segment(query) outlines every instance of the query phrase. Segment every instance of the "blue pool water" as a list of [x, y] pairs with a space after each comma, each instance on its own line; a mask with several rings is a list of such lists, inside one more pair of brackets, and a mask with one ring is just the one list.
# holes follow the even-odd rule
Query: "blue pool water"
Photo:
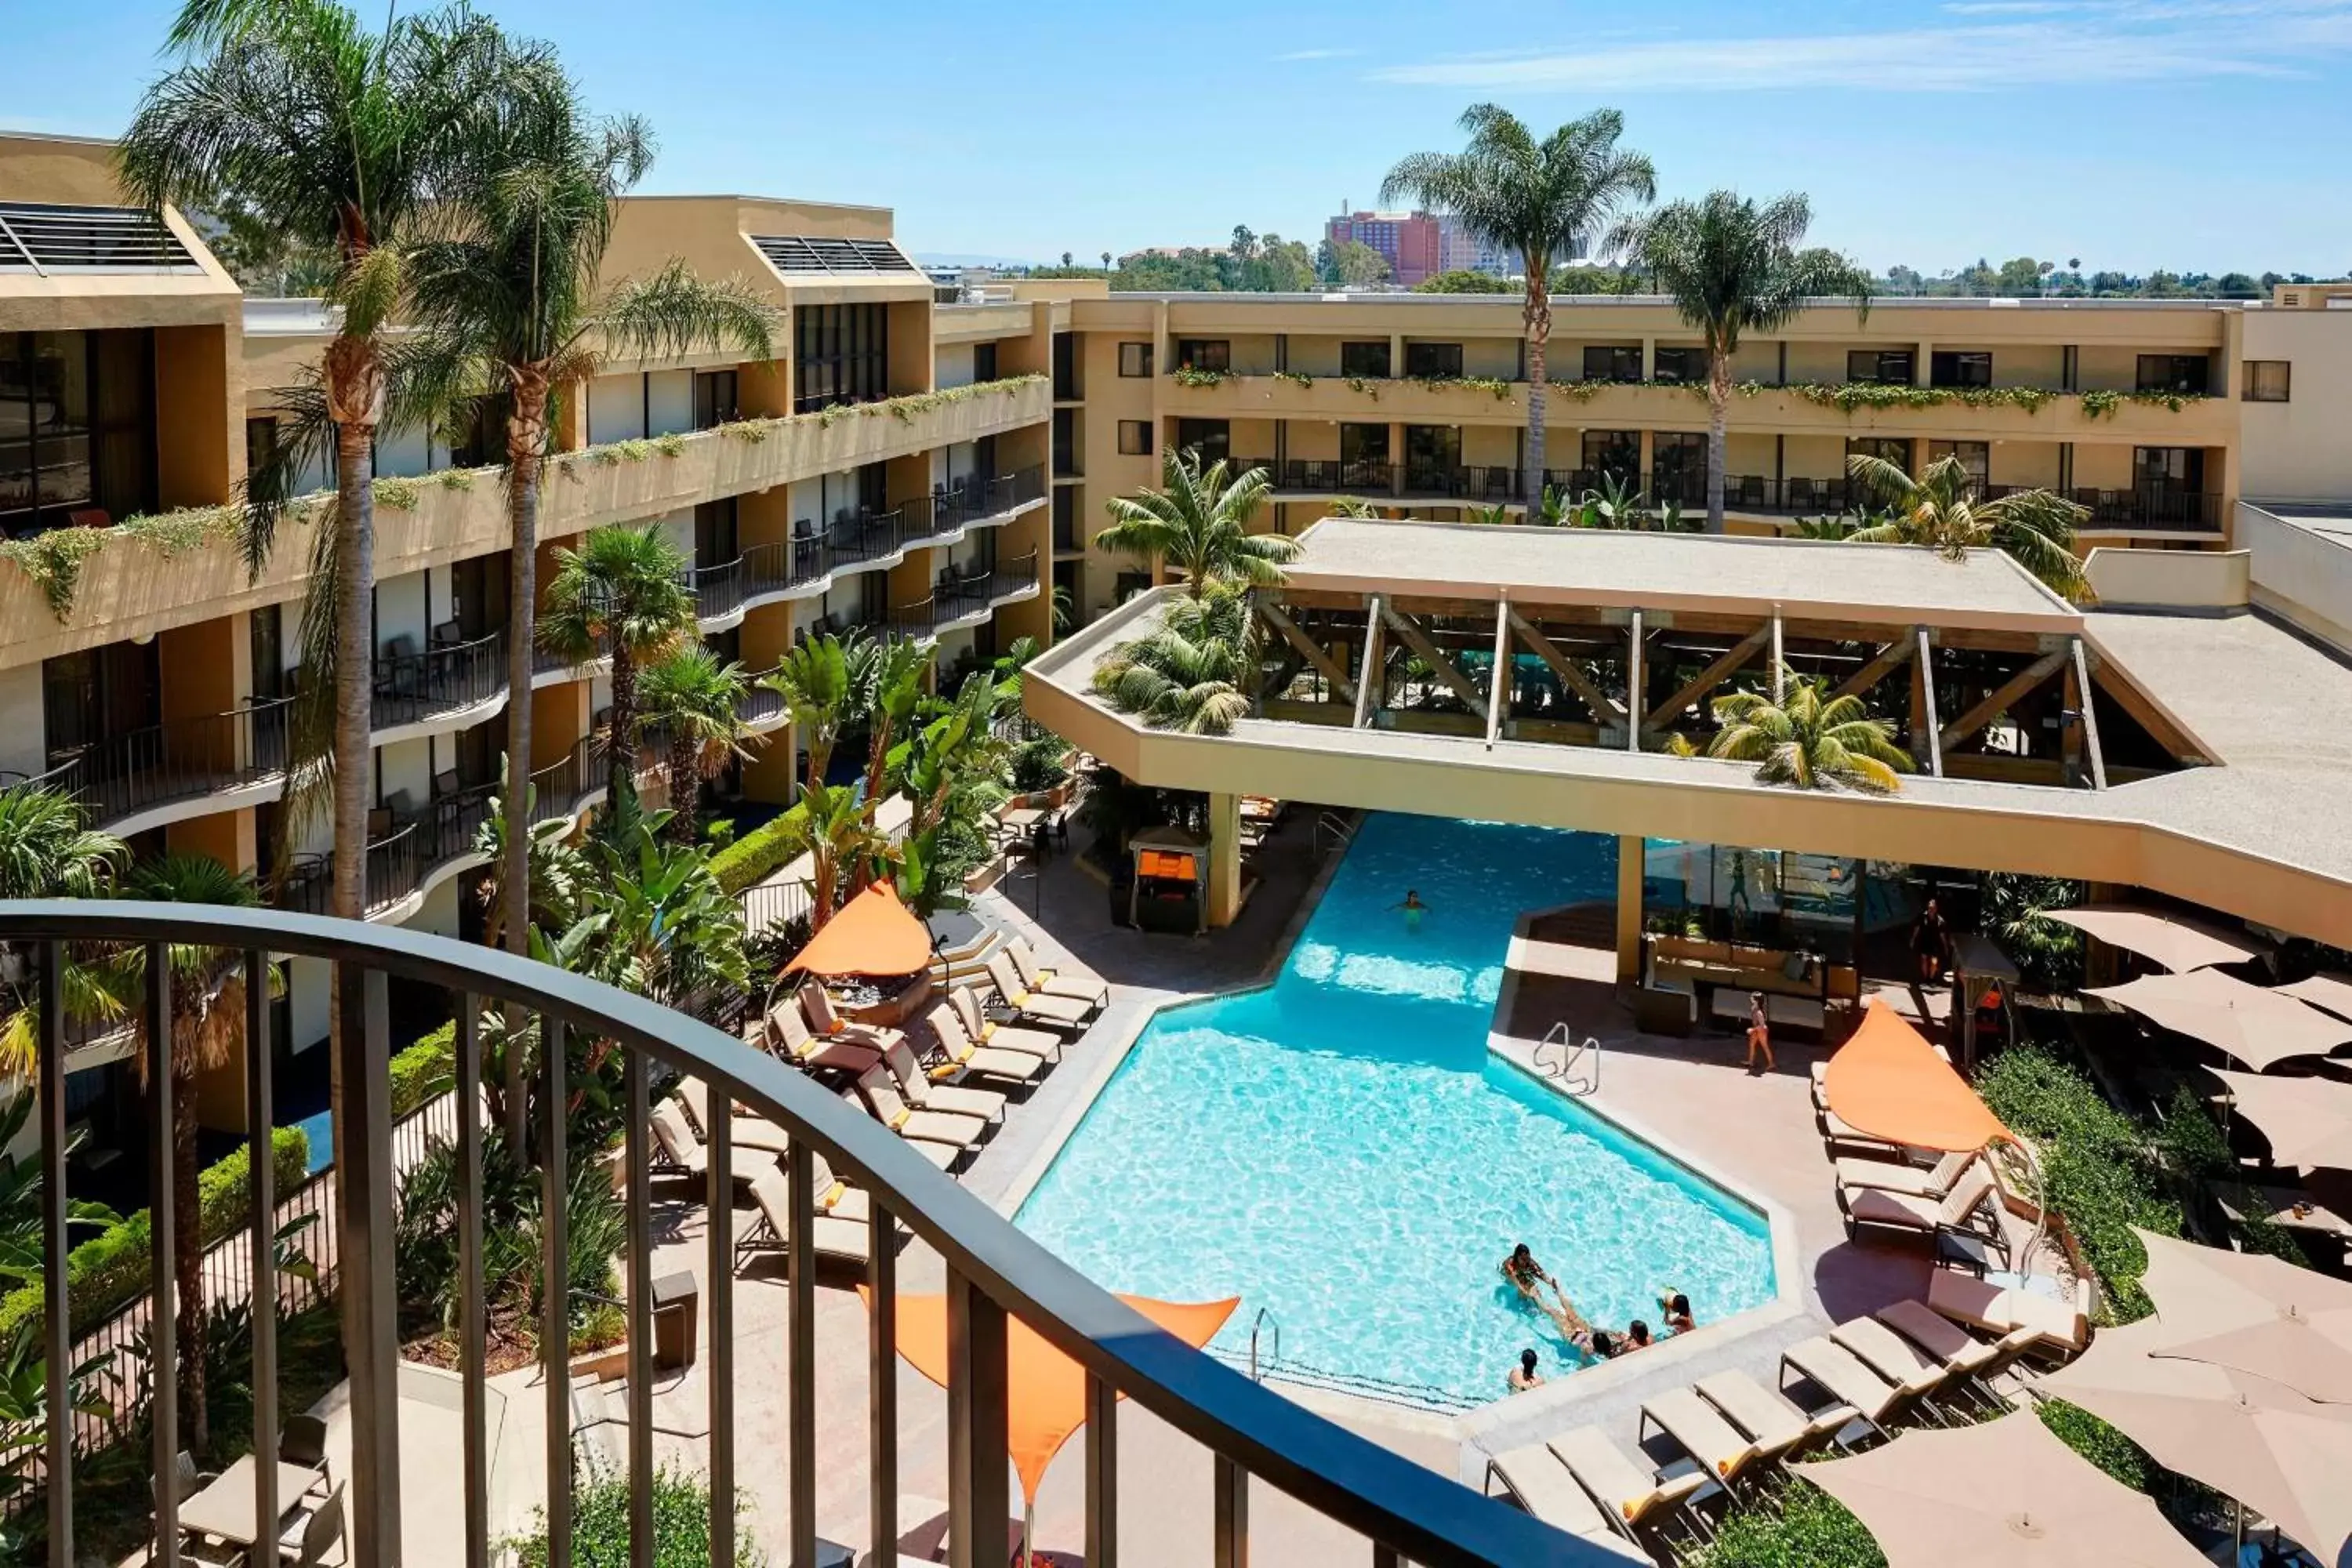
[[[1702, 1322], [1764, 1303], [1774, 1292], [1768, 1226], [1760, 1215], [1485, 1050], [1510, 935], [1519, 912], [1612, 894], [1615, 841], [1598, 836], [1392, 816], [1369, 817], [1271, 988], [1164, 1011], [1149, 1026], [1015, 1217], [1020, 1226], [1106, 1288], [1186, 1300], [1239, 1294], [1244, 1302], [1213, 1348], [1239, 1359], [1261, 1306], [1279, 1323], [1285, 1363], [1457, 1405], [1498, 1397], [1522, 1347], [1537, 1347], [1549, 1376], [1580, 1363], [1553, 1324], [1523, 1305], [1496, 1272], [1511, 1245], [1524, 1239], [1591, 1321], [1616, 1329], [1638, 1315], [1656, 1325], [1655, 1294], [1669, 1284], [1688, 1292]], [[1395, 908], [1410, 887], [1430, 908], [1414, 922]]]

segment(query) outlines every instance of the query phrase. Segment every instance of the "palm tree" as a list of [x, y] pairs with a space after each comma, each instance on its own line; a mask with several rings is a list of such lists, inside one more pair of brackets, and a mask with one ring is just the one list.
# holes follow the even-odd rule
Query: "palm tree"
[[1284, 534], [1251, 534], [1248, 523], [1272, 488], [1265, 469], [1255, 467], [1228, 480], [1227, 464], [1221, 459], [1203, 468], [1196, 447], [1164, 454], [1161, 488], [1108, 500], [1106, 507], [1113, 521], [1096, 536], [1105, 550], [1134, 556], [1147, 566], [1156, 560], [1185, 571], [1192, 597], [1202, 596], [1212, 581], [1236, 581], [1255, 586], [1277, 586], [1284, 581], [1280, 566], [1297, 556], [1301, 545]]
[[168, 40], [184, 60], [150, 88], [117, 151], [123, 186], [146, 206], [239, 205], [257, 225], [335, 261], [325, 300], [337, 310], [337, 328], [315, 384], [284, 394], [294, 413], [272, 458], [247, 478], [245, 551], [255, 571], [266, 560], [299, 476], [332, 449], [336, 493], [331, 520], [317, 530], [301, 634], [308, 676], [296, 700], [282, 831], [292, 835], [332, 792], [332, 913], [355, 920], [363, 914], [373, 684], [372, 453], [383, 400], [383, 334], [404, 298], [407, 247], [478, 147], [478, 106], [496, 100], [510, 55], [495, 26], [463, 8], [389, 21], [380, 35], [332, 0], [186, 0]]
[[1955, 455], [1935, 460], [1916, 480], [1895, 464], [1875, 456], [1857, 454], [1848, 458], [1849, 473], [1886, 515], [1844, 535], [1854, 542], [1909, 543], [1935, 549], [1950, 560], [1960, 561], [1970, 548], [1997, 547], [2044, 584], [2069, 598], [2084, 594], [2088, 581], [2072, 547], [2076, 529], [2088, 514], [2085, 508], [2043, 489], [2016, 490], [1990, 500], [1979, 498], [1972, 476]]
[[646, 669], [638, 689], [640, 732], [649, 740], [657, 736], [666, 746], [671, 837], [684, 845], [696, 843], [698, 795], [702, 782], [721, 773], [730, 760], [744, 755], [741, 742], [748, 731], [738, 710], [749, 686], [740, 664], [722, 659], [698, 643], [681, 647]]
[[1235, 584], [1220, 583], [1200, 595], [1170, 602], [1154, 631], [1115, 649], [1095, 671], [1093, 689], [1121, 711], [1139, 715], [1148, 725], [1194, 734], [1223, 734], [1248, 710], [1249, 700], [1241, 686], [1255, 657], [1255, 637], [1245, 590]]
[[[740, 284], [705, 285], [676, 259], [648, 278], [628, 280], [599, 296], [594, 288], [611, 238], [617, 200], [649, 168], [654, 151], [648, 129], [635, 118], [600, 122], [588, 114], [574, 83], [543, 47], [520, 53], [509, 86], [484, 116], [489, 149], [453, 194], [458, 230], [418, 245], [411, 267], [412, 315], [425, 337], [400, 355], [425, 416], [479, 405], [504, 412], [510, 528], [507, 809], [519, 817], [530, 771], [537, 524], [554, 386], [584, 386], [614, 361], [658, 360], [726, 344], [758, 361], [771, 357], [772, 310]], [[509, 878], [520, 881], [529, 841], [520, 835], [506, 845]], [[510, 951], [527, 954], [528, 927], [516, 921], [506, 931]]]
[[782, 657], [776, 670], [761, 678], [760, 684], [782, 698], [796, 740], [806, 754], [806, 785], [822, 784], [842, 731], [856, 716], [860, 699], [856, 687], [866, 658], [860, 650], [861, 637], [855, 632], [845, 638], [828, 634], [803, 639]]
[[1633, 227], [1630, 248], [1658, 288], [1674, 298], [1684, 322], [1701, 332], [1707, 355], [1709, 418], [1706, 532], [1723, 533], [1727, 409], [1732, 391], [1731, 367], [1744, 331], [1769, 332], [1783, 328], [1813, 298], [1833, 295], [1853, 297], [1859, 317], [1866, 320], [1871, 292], [1870, 274], [1834, 252], [1822, 248], [1799, 249], [1810, 223], [1810, 204], [1801, 194], [1788, 194], [1762, 205], [1727, 191], [1716, 191], [1698, 202], [1675, 201]]
[[616, 525], [593, 530], [577, 549], [559, 548], [538, 640], [551, 651], [578, 663], [609, 653], [611, 659], [611, 721], [607, 739], [608, 806], [634, 787], [634, 741], [637, 729], [637, 671], [644, 664], [662, 658], [697, 626], [697, 600], [687, 584], [688, 560], [658, 522], [638, 528]]
[[[208, 1321], [203, 1292], [204, 1237], [199, 1205], [195, 1085], [199, 1075], [218, 1070], [242, 1057], [247, 979], [241, 954], [233, 949], [174, 943], [165, 949], [169, 972], [169, 1061], [173, 1151], [173, 1268], [178, 1331], [182, 1337], [182, 1409], [193, 1450], [207, 1453], [210, 1436], [205, 1380]], [[179, 852], [135, 866], [123, 880], [123, 896], [139, 900], [251, 908], [262, 902], [254, 880], [208, 856]], [[117, 963], [144, 984], [158, 983], [146, 970], [146, 948], [135, 944], [122, 949]], [[248, 1128], [250, 1158], [271, 1158], [270, 1130]], [[147, 1053], [134, 1057], [142, 1087], [146, 1088]]]
[[1550, 279], [1555, 261], [1573, 255], [1580, 242], [1611, 249], [1617, 239], [1611, 227], [1624, 206], [1654, 197], [1654, 172], [1646, 155], [1617, 147], [1623, 119], [1616, 110], [1601, 110], [1563, 125], [1539, 142], [1518, 119], [1496, 104], [1477, 104], [1465, 110], [1458, 123], [1470, 135], [1466, 148], [1458, 153], [1420, 153], [1398, 162], [1381, 184], [1383, 205], [1409, 196], [1419, 205], [1454, 214], [1472, 237], [1522, 258], [1528, 378], [1526, 494], [1538, 494], [1545, 470], [1548, 344], [1551, 328]]
[[[129, 852], [120, 838], [88, 827], [85, 809], [73, 797], [32, 784], [18, 784], [0, 790], [0, 900], [104, 897]], [[37, 964], [26, 966], [22, 979], [11, 980], [0, 970], [0, 1074], [28, 1082], [37, 1068], [39, 986], [45, 981]], [[75, 1020], [112, 1023], [127, 1016], [131, 1006], [121, 987], [101, 964], [85, 963], [73, 947], [67, 948], [62, 1011]]]
[[[889, 753], [900, 729], [910, 721], [925, 697], [924, 680], [932, 665], [933, 652], [912, 639], [887, 637], [864, 645], [855, 684], [867, 723], [868, 740], [863, 807], [870, 823], [885, 794]], [[865, 879], [860, 876], [852, 890], [862, 889]]]
[[1709, 756], [1758, 763], [1759, 781], [1819, 790], [1841, 785], [1865, 793], [1888, 794], [1899, 789], [1898, 773], [1912, 771], [1914, 760], [1893, 742], [1888, 724], [1871, 716], [1858, 697], [1827, 697], [1825, 683], [1780, 667], [1780, 697], [1744, 690], [1716, 699], [1711, 707], [1720, 728], [1707, 749]]
[[803, 787], [799, 810], [787, 831], [787, 847], [793, 858], [805, 854], [811, 860], [812, 932], [822, 928], [835, 912], [845, 878], [858, 878], [886, 849], [887, 842], [871, 822], [856, 791], [847, 786], [829, 786], [820, 782]]

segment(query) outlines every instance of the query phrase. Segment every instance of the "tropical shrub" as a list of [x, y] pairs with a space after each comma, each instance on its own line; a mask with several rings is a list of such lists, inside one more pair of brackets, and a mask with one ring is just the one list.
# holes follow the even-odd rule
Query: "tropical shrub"
[[723, 889], [731, 894], [739, 893], [766, 878], [796, 857], [799, 819], [804, 816], [804, 808], [797, 805], [713, 852], [709, 868]]
[[1777, 700], [1768, 694], [1743, 690], [1716, 699], [1712, 710], [1720, 727], [1708, 748], [1710, 756], [1757, 763], [1758, 781], [1815, 790], [1843, 786], [1864, 793], [1891, 794], [1899, 788], [1899, 773], [1913, 770], [1913, 760], [1893, 742], [1886, 722], [1872, 718], [1859, 697], [1829, 697], [1825, 682], [1780, 667], [1783, 696]]
[[1138, 715], [1150, 726], [1196, 734], [1224, 734], [1249, 709], [1242, 686], [1255, 655], [1255, 633], [1245, 590], [1219, 582], [1197, 595], [1169, 601], [1157, 629], [1115, 648], [1093, 674], [1094, 689], [1118, 710]]
[[395, 1121], [422, 1109], [426, 1103], [453, 1086], [455, 1068], [455, 1024], [454, 1020], [420, 1037], [415, 1043], [391, 1057], [389, 1064], [389, 1111]]
[[2076, 990], [2083, 982], [2084, 935], [2077, 928], [2046, 918], [2049, 910], [2069, 909], [2084, 901], [2085, 884], [2063, 879], [1987, 872], [1980, 880], [1983, 927], [2017, 967], [2023, 984], [2048, 992]]
[[[651, 1558], [654, 1568], [709, 1568], [712, 1546], [709, 1531], [710, 1490], [702, 1476], [666, 1464], [657, 1469], [651, 1487], [655, 1538]], [[626, 1477], [603, 1477], [586, 1481], [574, 1491], [572, 1557], [575, 1568], [628, 1568], [631, 1563], [631, 1494]], [[551, 1556], [543, 1510], [531, 1532], [503, 1542], [521, 1568], [547, 1568]], [[749, 1502], [739, 1490], [735, 1563], [738, 1568], [754, 1568], [767, 1562], [743, 1521], [750, 1512]]]

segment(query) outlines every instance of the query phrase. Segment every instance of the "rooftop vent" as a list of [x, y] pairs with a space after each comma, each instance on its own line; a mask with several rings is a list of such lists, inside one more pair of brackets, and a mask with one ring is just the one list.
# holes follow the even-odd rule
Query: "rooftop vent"
[[779, 271], [786, 275], [807, 274], [865, 276], [920, 270], [888, 240], [783, 236], [752, 237], [754, 244]]
[[101, 272], [202, 272], [202, 268], [170, 228], [154, 215], [143, 209], [0, 202], [0, 272], [31, 272], [37, 275]]

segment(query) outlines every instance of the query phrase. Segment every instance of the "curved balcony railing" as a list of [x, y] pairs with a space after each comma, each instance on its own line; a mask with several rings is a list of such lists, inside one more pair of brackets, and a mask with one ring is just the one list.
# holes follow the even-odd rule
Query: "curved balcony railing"
[[781, 671], [782, 665], [780, 661], [765, 669], [747, 673], [745, 691], [735, 706], [738, 721], [746, 725], [764, 725], [783, 717], [786, 705], [781, 693], [761, 683]]
[[1391, 493], [1394, 468], [1385, 460], [1337, 460], [1237, 458], [1228, 459], [1228, 474], [1237, 475], [1250, 468], [1265, 468], [1276, 491], [1318, 493], [1359, 493], [1373, 497]]
[[[947, 1512], [951, 1562], [1002, 1562], [1009, 1508], [1007, 1324], [1015, 1318], [1082, 1366], [1087, 1388], [1087, 1562], [1110, 1561], [1121, 1491], [1116, 1455], [1121, 1394], [1210, 1454], [1216, 1562], [1247, 1561], [1249, 1489], [1270, 1486], [1366, 1540], [1361, 1560], [1379, 1565], [1602, 1564], [1620, 1561], [1354, 1434], [1174, 1339], [1062, 1261], [877, 1122], [793, 1068], [655, 1001], [501, 952], [410, 931], [274, 911], [107, 900], [0, 903], [0, 937], [55, 974], [69, 942], [145, 945], [147, 974], [170, 979], [165, 943], [225, 949], [259, 976], [278, 956], [314, 957], [337, 965], [340, 1019], [333, 1044], [341, 1088], [332, 1215], [336, 1305], [351, 1362], [349, 1463], [339, 1468], [352, 1563], [402, 1562], [403, 1494], [441, 1500], [471, 1563], [488, 1560], [491, 1435], [485, 1431], [487, 1293], [482, 1287], [484, 1097], [475, 1022], [486, 1009], [522, 1015], [551, 1045], [576, 1033], [609, 1052], [622, 1125], [614, 1157], [625, 1216], [625, 1458], [618, 1466], [646, 1531], [656, 1478], [652, 1095], [656, 1074], [697, 1077], [718, 1106], [732, 1103], [784, 1129], [782, 1248], [787, 1257], [783, 1367], [756, 1384], [738, 1373], [734, 1227], [709, 1224], [698, 1284], [707, 1321], [697, 1414], [709, 1486], [710, 1562], [736, 1561], [739, 1460], [782, 1469], [789, 1500], [775, 1558], [816, 1563], [819, 1489], [826, 1466], [856, 1465], [877, 1542], [901, 1538], [900, 1429], [896, 1361], [898, 1253], [909, 1232], [941, 1259], [950, 1329]], [[458, 1440], [403, 1446], [401, 1425], [417, 1408], [396, 1395], [401, 1314], [394, 1262], [394, 1165], [387, 1072], [390, 977], [449, 991], [456, 1005], [454, 1204], [458, 1248]], [[869, 1199], [865, 1331], [820, 1347], [815, 1161]], [[547, 1408], [546, 1514], [557, 1523], [549, 1560], [568, 1562], [573, 1506], [572, 1290], [544, 1291], [536, 1393]], [[572, 1051], [542, 1050], [530, 1096], [542, 1178], [541, 1279], [569, 1279]], [[153, 1151], [156, 1278], [170, 1279], [171, 995], [158, 985], [142, 1000], [153, 1067], [141, 1108]], [[173, 1312], [155, 1313], [149, 1349], [158, 1458], [152, 1505], [163, 1538], [176, 1540], [182, 1494], [174, 1477], [180, 1342]], [[42, 1006], [38, 1030], [39, 1158], [49, 1193], [66, 1190], [63, 1009]], [[72, 1402], [51, 1385], [43, 1455], [52, 1561], [76, 1561]], [[821, 1364], [869, 1367], [864, 1450], [816, 1441]], [[249, 1176], [250, 1300], [278, 1300], [275, 1172], [255, 1160]], [[268, 986], [246, 986], [247, 1124], [275, 1124]], [[70, 1345], [63, 1205], [49, 1205], [44, 1267], [47, 1367], [65, 1368]], [[723, 1115], [685, 1193], [717, 1214], [731, 1214], [739, 1157]], [[253, 1387], [275, 1390], [280, 1356], [275, 1312], [255, 1321]], [[274, 1464], [253, 1467], [254, 1517], [275, 1521], [287, 1504]], [[741, 1449], [737, 1412], [751, 1412], [771, 1445], [781, 1411], [789, 1443]], [[261, 1453], [278, 1449], [276, 1401], [260, 1400], [252, 1437]], [[655, 1542], [639, 1538], [635, 1560], [651, 1561]]]
[[95, 742], [45, 773], [28, 779], [0, 777], [0, 783], [29, 783], [77, 797], [84, 803], [95, 826], [104, 826], [156, 806], [213, 795], [268, 780], [283, 773], [287, 753], [289, 699], [276, 699], [220, 713], [171, 721]]
[[[367, 849], [364, 912], [373, 917], [414, 894], [422, 879], [418, 823], [412, 821], [395, 825], [381, 836], [372, 838]], [[307, 853], [297, 855], [277, 885], [272, 901], [277, 909], [291, 913], [326, 916], [332, 906], [332, 861], [330, 854]]]
[[467, 642], [435, 647], [417, 653], [378, 658], [374, 662], [373, 725], [380, 730], [424, 722], [486, 702], [505, 694], [507, 683], [504, 629]]
[[986, 599], [992, 605], [1007, 602], [1019, 597], [1038, 587], [1037, 571], [1038, 552], [1034, 549], [1024, 555], [997, 563], [989, 575], [986, 589]]

